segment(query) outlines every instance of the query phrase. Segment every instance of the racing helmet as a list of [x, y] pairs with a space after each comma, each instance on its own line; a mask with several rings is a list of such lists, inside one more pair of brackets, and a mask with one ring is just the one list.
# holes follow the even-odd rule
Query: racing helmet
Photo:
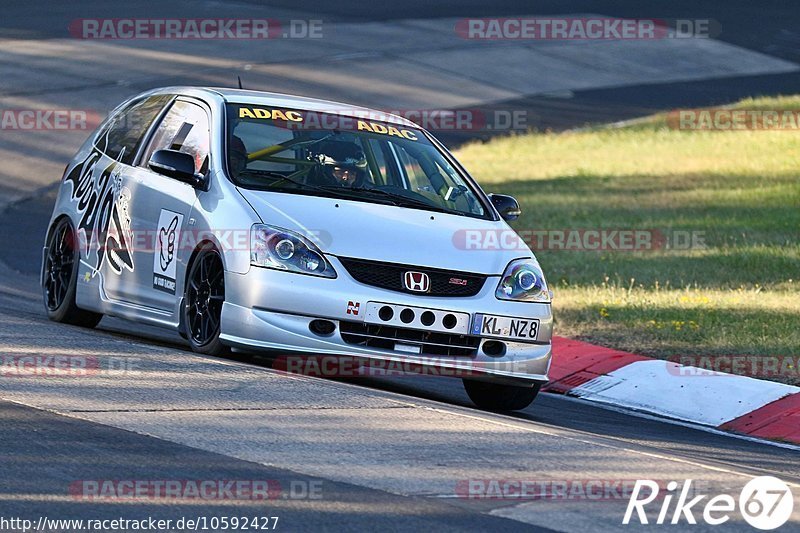
[[357, 187], [362, 186], [366, 178], [367, 162], [364, 152], [354, 142], [340, 141], [323, 141], [311, 148], [311, 157], [318, 165], [318, 170], [322, 175], [323, 180], [327, 183], [347, 187]]

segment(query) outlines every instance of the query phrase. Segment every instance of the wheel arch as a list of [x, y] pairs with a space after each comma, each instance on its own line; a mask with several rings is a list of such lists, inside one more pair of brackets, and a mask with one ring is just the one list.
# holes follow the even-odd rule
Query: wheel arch
[[219, 254], [223, 265], [223, 272], [227, 271], [225, 259], [225, 254], [223, 253], [219, 244], [215, 239], [209, 237], [205, 237], [196, 244], [186, 263], [183, 276], [184, 286], [184, 292], [185, 294], [186, 285], [191, 268], [192, 265], [203, 248], [209, 245]]
[[183, 289], [180, 296], [178, 312], [179, 318], [178, 330], [182, 335], [187, 333], [186, 328], [184, 307], [186, 304], [186, 294], [191, 268], [199, 253], [208, 245], [209, 245], [217, 252], [221, 259], [223, 267], [223, 284], [226, 271], [225, 254], [222, 252], [218, 242], [214, 239], [207, 237], [197, 243], [186, 262], [183, 274]]
[[[44, 244], [42, 248], [42, 254], [40, 266], [40, 280], [39, 278], [40, 285], [44, 285], [44, 278], [45, 258], [46, 250], [55, 229], [58, 224], [64, 219], [68, 219], [73, 227], [73, 231], [77, 234], [76, 226], [72, 218], [68, 213], [63, 212], [53, 217], [49, 224], [45, 237]], [[78, 249], [79, 259], [80, 261], [81, 253], [80, 246]]]

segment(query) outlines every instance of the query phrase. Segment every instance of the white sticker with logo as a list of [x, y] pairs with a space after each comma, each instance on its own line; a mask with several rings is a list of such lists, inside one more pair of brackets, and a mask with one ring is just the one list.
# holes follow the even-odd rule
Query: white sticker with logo
[[153, 281], [153, 288], [171, 294], [176, 294], [176, 276], [177, 248], [184, 215], [167, 210], [162, 208], [159, 219], [154, 252]]

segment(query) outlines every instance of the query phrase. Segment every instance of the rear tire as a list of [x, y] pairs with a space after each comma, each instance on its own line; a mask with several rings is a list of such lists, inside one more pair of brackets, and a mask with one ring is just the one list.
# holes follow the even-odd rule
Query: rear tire
[[479, 408], [494, 411], [512, 411], [524, 409], [534, 401], [541, 387], [540, 382], [531, 387], [507, 385], [471, 380], [464, 379], [463, 383], [468, 396]]
[[220, 335], [221, 314], [225, 291], [224, 282], [224, 269], [220, 253], [210, 244], [205, 244], [200, 248], [190, 266], [186, 281], [183, 316], [186, 338], [194, 352], [216, 356], [228, 354], [229, 350], [219, 339]]
[[43, 266], [43, 299], [48, 318], [54, 321], [93, 329], [102, 319], [102, 314], [80, 309], [75, 302], [80, 255], [77, 243], [76, 233], [69, 218], [64, 217], [58, 222], [51, 231], [46, 244], [47, 250]]

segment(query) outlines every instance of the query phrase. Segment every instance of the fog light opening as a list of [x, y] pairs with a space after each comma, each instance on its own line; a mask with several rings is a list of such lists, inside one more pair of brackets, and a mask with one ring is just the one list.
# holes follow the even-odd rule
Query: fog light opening
[[427, 326], [431, 326], [435, 322], [435, 318], [436, 318], [434, 313], [430, 311], [426, 311], [422, 313], [420, 320], [423, 325]]
[[446, 329], [452, 329], [456, 326], [458, 321], [455, 315], [451, 314], [448, 314], [443, 317], [442, 323], [443, 325]]
[[402, 322], [407, 324], [412, 322], [415, 318], [415, 314], [413, 310], [407, 308], [402, 310], [400, 314], [400, 319]]
[[336, 325], [333, 321], [318, 319], [314, 319], [309, 324], [309, 328], [311, 332], [319, 336], [329, 336], [333, 334], [336, 329]]
[[498, 341], [486, 341], [483, 345], [482, 349], [485, 354], [491, 357], [500, 357], [504, 355], [506, 351], [506, 347], [505, 343]]
[[393, 318], [394, 314], [393, 309], [389, 306], [384, 306], [380, 308], [378, 314], [379, 318], [384, 321], [389, 321]]

